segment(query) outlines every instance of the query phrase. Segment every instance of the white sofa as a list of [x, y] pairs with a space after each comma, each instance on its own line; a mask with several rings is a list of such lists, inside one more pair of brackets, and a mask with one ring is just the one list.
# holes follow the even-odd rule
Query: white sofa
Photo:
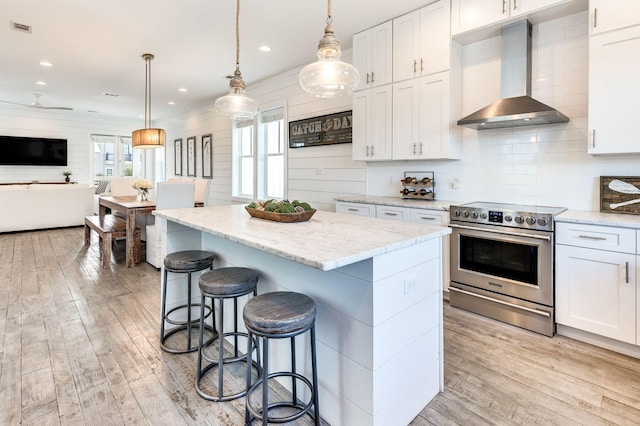
[[93, 214], [93, 198], [95, 189], [87, 184], [34, 184], [22, 184], [0, 185], [0, 232], [8, 232], [84, 225], [84, 217]]

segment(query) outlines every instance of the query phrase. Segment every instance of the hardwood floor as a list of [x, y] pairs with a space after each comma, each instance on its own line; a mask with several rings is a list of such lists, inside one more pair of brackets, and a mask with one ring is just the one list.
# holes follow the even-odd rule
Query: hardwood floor
[[[240, 425], [244, 421], [242, 400], [222, 404], [208, 402], [197, 396], [193, 386], [196, 354], [173, 356], [159, 350], [159, 272], [145, 262], [131, 269], [125, 268], [123, 241], [115, 248], [111, 269], [102, 269], [96, 239], [89, 248], [83, 247], [83, 228], [64, 229], [0, 235], [0, 425], [36, 424], [41, 425], [141, 425]], [[632, 358], [559, 336], [549, 338], [450, 307], [445, 303], [445, 391], [437, 396], [413, 422], [412, 426], [435, 425], [613, 425], [640, 425], [640, 360]]]

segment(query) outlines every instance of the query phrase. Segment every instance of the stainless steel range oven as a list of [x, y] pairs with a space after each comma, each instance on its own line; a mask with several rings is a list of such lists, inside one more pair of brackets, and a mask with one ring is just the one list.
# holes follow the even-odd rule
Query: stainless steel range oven
[[554, 247], [553, 216], [565, 210], [565, 208], [527, 206], [493, 203], [477, 202], [450, 207], [451, 246], [451, 264], [450, 305], [474, 312], [550, 336], [555, 333], [554, 302]]

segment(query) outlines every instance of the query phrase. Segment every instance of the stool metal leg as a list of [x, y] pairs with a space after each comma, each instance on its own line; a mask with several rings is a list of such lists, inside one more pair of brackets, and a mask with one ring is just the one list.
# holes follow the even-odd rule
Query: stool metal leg
[[[201, 310], [199, 326], [199, 343], [198, 358], [197, 369], [196, 384], [201, 376], [202, 366], [202, 350], [204, 343], [204, 322], [205, 320], [204, 315], [206, 298], [203, 294], [201, 297]], [[213, 299], [212, 304], [213, 306]], [[212, 314], [215, 315], [215, 313]]]
[[165, 330], [166, 308], [167, 284], [168, 273], [165, 267], [164, 271], [163, 284], [162, 292], [163, 290], [161, 305], [162, 303], [161, 322], [161, 328], [160, 339], [162, 345], [165, 340]]
[[223, 385], [224, 363], [224, 299], [219, 299], [220, 322], [220, 329], [218, 333], [219, 352], [218, 363], [219, 372], [218, 379], [218, 394], [221, 399], [223, 395]]
[[190, 271], [188, 274], [188, 287], [187, 291], [188, 295], [187, 306], [187, 327], [188, 341], [187, 348], [188, 352], [191, 352], [192, 346], [192, 332], [191, 309], [192, 305], [191, 292], [191, 278], [192, 274]]
[[262, 375], [263, 383], [262, 382], [263, 391], [262, 422], [263, 426], [268, 426], [268, 384], [269, 372], [268, 363], [269, 359], [268, 348], [269, 343], [267, 338], [263, 337], [262, 336], [263, 359], [263, 371]]
[[314, 418], [315, 422], [315, 426], [320, 426], [319, 406], [318, 385], [317, 369], [316, 348], [315, 323], [310, 330], [312, 362], [313, 389]]
[[[295, 336], [290, 337], [291, 353], [291, 372], [295, 375], [296, 373], [296, 361], [295, 340]], [[292, 377], [292, 401], [293, 405], [296, 405], [298, 400], [297, 397], [297, 385], [295, 376]]]

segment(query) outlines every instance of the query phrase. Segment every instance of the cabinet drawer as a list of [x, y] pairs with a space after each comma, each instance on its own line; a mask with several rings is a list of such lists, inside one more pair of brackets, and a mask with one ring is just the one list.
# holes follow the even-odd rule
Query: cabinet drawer
[[400, 221], [409, 222], [410, 220], [410, 208], [389, 206], [376, 205], [376, 217], [381, 219], [396, 220]]
[[556, 243], [558, 244], [612, 251], [626, 253], [636, 253], [636, 230], [631, 229], [592, 225], [568, 223], [556, 223]]
[[422, 209], [411, 209], [411, 217], [410, 219], [411, 223], [419, 223], [429, 225], [447, 226], [448, 222], [448, 212], [444, 212], [426, 210]]
[[376, 212], [375, 205], [360, 203], [338, 202], [336, 204], [336, 213], [350, 214], [353, 215], [372, 217], [376, 217]]

